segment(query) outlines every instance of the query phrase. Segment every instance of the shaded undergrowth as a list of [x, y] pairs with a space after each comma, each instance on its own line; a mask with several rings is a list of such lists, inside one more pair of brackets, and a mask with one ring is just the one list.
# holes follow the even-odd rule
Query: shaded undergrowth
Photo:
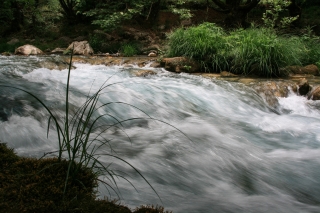
[[[85, 167], [81, 167], [77, 177], [78, 181], [67, 180], [68, 191], [64, 194], [64, 189], [66, 173], [68, 166], [68, 161], [64, 160], [60, 161], [56, 158], [39, 159], [19, 157], [14, 153], [13, 149], [8, 148], [6, 144], [0, 143], [0, 211], [8, 213], [17, 213], [24, 212], [28, 213], [35, 212], [43, 212], [54, 213], [58, 212], [75, 213], [87, 212], [96, 213], [101, 213], [105, 212], [112, 213], [129, 213], [133, 212], [127, 207], [122, 205], [115, 201], [101, 200], [97, 200], [95, 190], [97, 183], [95, 174], [89, 169]], [[161, 207], [142, 206], [133, 211], [137, 213], [169, 213]], [[64, 195], [65, 199], [61, 199]]]

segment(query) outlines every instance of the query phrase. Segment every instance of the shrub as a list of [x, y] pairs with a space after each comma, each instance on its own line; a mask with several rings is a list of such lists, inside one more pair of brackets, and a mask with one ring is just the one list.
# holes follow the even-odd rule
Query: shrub
[[180, 28], [173, 32], [168, 36], [169, 40], [169, 47], [168, 54], [170, 57], [177, 56], [185, 56], [191, 58], [200, 62], [202, 66], [207, 70], [207, 68], [213, 68], [218, 71], [222, 69], [226, 69], [229, 65], [228, 60], [228, 54], [227, 50], [229, 46], [226, 37], [227, 36], [223, 29], [219, 27], [212, 23], [204, 23], [200, 25], [195, 27], [191, 27], [187, 29]]
[[320, 37], [316, 36], [315, 37], [312, 33], [312, 29], [311, 28], [307, 28], [307, 31], [309, 31], [300, 38], [304, 45], [306, 54], [302, 57], [302, 61], [303, 65], [314, 64], [316, 64], [319, 68], [320, 58]]
[[230, 37], [234, 43], [233, 56], [232, 71], [236, 73], [245, 74], [254, 74], [267, 77], [283, 76], [287, 75], [286, 71], [279, 68], [291, 65], [297, 65], [301, 64], [300, 60], [302, 56], [304, 48], [303, 47], [303, 43], [296, 37], [288, 37], [278, 36], [274, 30], [266, 28], [251, 28], [253, 29], [242, 30], [238, 30], [232, 33]]
[[139, 53], [137, 45], [133, 44], [129, 44], [131, 43], [127, 44], [123, 44], [121, 48], [121, 54], [122, 52], [123, 56], [128, 57], [130, 57], [138, 54]]
[[7, 52], [13, 53], [17, 47], [24, 45], [24, 43], [23, 42], [19, 42], [15, 44], [9, 44], [5, 43], [8, 42], [4, 40], [0, 40], [0, 53]]
[[90, 34], [89, 37], [89, 42], [91, 46], [94, 50], [96, 52], [106, 52], [106, 49], [104, 48], [105, 36], [102, 34]]

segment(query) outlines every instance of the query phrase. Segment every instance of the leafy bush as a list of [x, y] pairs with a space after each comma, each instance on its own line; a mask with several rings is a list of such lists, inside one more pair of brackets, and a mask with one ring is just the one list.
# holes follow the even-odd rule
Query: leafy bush
[[105, 36], [102, 34], [90, 34], [89, 37], [89, 42], [91, 46], [94, 50], [96, 52], [106, 52], [106, 51], [104, 47]]
[[122, 44], [121, 50], [121, 54], [122, 52], [123, 56], [128, 57], [130, 57], [138, 54], [139, 53], [137, 45], [133, 44], [124, 44], [123, 46]]
[[231, 70], [236, 73], [243, 74], [256, 74], [256, 75], [269, 77], [276, 76], [284, 76], [288, 74], [283, 70], [278, 69], [290, 65], [297, 65], [301, 64], [300, 60], [302, 56], [304, 48], [303, 49], [303, 44], [299, 38], [295, 37], [286, 37], [278, 36], [274, 30], [266, 28], [252, 28], [245, 30], [238, 30], [234, 32], [229, 36], [229, 40], [233, 43], [232, 56], [233, 54], [232, 68]]
[[4, 40], [0, 40], [0, 53], [7, 52], [13, 53], [17, 47], [24, 45], [24, 43], [23, 42], [19, 42], [14, 44], [9, 44], [5, 43], [8, 42]]
[[320, 62], [320, 37], [313, 35], [312, 29], [309, 27], [306, 28], [307, 32], [307, 33], [300, 37], [301, 40], [304, 44], [306, 53], [302, 59], [302, 63], [305, 65], [312, 64], [319, 64]]
[[229, 45], [226, 35], [227, 36], [223, 29], [219, 27], [212, 23], [204, 23], [200, 25], [195, 27], [191, 27], [187, 29], [180, 28], [173, 32], [168, 36], [169, 40], [169, 45], [168, 56], [185, 56], [196, 60], [200, 62], [205, 69], [211, 67], [217, 70], [225, 69], [229, 66], [228, 59], [228, 54], [227, 50]]

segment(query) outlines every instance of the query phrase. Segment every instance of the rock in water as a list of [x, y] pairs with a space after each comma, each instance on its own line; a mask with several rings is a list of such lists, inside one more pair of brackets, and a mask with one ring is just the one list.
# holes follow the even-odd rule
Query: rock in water
[[21, 46], [16, 49], [14, 54], [17, 55], [34, 55], [43, 54], [43, 51], [42, 51], [38, 48], [32, 45], [27, 44], [22, 46]]
[[304, 78], [300, 80], [298, 84], [298, 90], [299, 94], [303, 96], [308, 94], [311, 89], [312, 89], [308, 82], [306, 78]]
[[308, 99], [315, 100], [320, 100], [320, 86], [319, 86], [312, 91], [311, 92], [308, 97]]
[[72, 42], [67, 49], [68, 50], [70, 50], [71, 51], [74, 47], [73, 54], [78, 55], [90, 55], [94, 54], [94, 52], [88, 41], [79, 41], [81, 42], [76, 41], [74, 42]]

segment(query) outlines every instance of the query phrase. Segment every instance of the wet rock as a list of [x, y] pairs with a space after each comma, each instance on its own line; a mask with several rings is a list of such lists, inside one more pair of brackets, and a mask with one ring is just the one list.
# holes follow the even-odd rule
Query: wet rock
[[308, 96], [308, 99], [315, 100], [320, 100], [320, 86], [317, 87], [313, 90], [312, 90]]
[[[69, 67], [69, 63], [66, 61], [60, 60], [62, 61], [56, 60], [52, 60], [54, 61], [45, 60], [47, 61], [41, 61], [40, 63], [40, 67], [45, 68], [52, 70], [61, 70], [68, 69]], [[71, 69], [76, 68], [72, 66]]]
[[72, 42], [67, 49], [67, 51], [70, 50], [70, 52], [73, 48], [73, 53], [76, 55], [92, 55], [94, 52], [88, 41], [79, 41], [81, 42], [76, 41], [74, 42]]
[[63, 52], [67, 49], [65, 48], [56, 48], [50, 52], [53, 53], [60, 54], [65, 53]]
[[238, 76], [234, 74], [227, 71], [222, 71], [221, 73], [220, 71], [220, 76], [223, 77], [236, 77]]
[[140, 70], [136, 72], [134, 72], [134, 74], [135, 76], [140, 77], [145, 77], [150, 75], [154, 75], [157, 73], [151, 70]]
[[302, 78], [298, 83], [298, 93], [303, 96], [307, 95], [311, 90], [312, 88], [309, 84], [308, 80], [306, 78]]
[[278, 98], [281, 97], [287, 97], [289, 92], [289, 88], [293, 87], [294, 85], [295, 84], [291, 82], [273, 81], [267, 81], [263, 82], [260, 82], [256, 84], [253, 85], [253, 89], [255, 89], [260, 95], [269, 105], [270, 106], [274, 107], [275, 106], [278, 104]]
[[14, 54], [17, 55], [36, 55], [43, 54], [43, 51], [42, 51], [38, 48], [32, 45], [27, 44], [22, 46], [21, 46], [16, 49]]
[[148, 57], [157, 57], [157, 54], [154, 52], [150, 52], [148, 55]]
[[150, 66], [150, 67], [154, 68], [158, 68], [161, 67], [160, 63], [156, 61], [155, 61], [151, 63]]
[[316, 65], [310, 64], [312, 65], [308, 65], [304, 67], [298, 66], [290, 66], [285, 68], [287, 71], [293, 74], [309, 74], [317, 76], [320, 74], [318, 67]]
[[183, 72], [192, 73], [201, 71], [200, 70], [200, 66], [198, 63], [191, 59], [189, 59], [185, 57], [176, 57], [172, 58], [165, 58], [161, 60], [160, 65], [166, 69], [166, 70], [174, 72], [179, 72], [177, 73]]

